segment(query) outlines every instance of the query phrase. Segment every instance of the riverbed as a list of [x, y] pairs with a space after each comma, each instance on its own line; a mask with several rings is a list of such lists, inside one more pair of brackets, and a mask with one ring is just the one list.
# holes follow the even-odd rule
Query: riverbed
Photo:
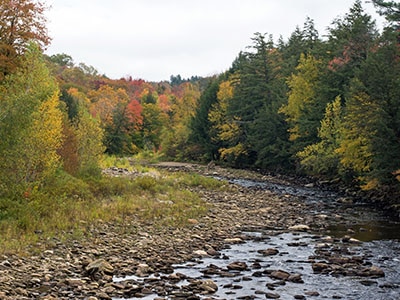
[[[34, 251], [27, 250], [26, 255], [5, 254], [0, 257], [0, 300], [22, 299], [61, 300], [174, 299], [198, 300], [229, 299], [399, 299], [400, 289], [399, 223], [362, 202], [307, 182], [299, 184], [276, 175], [269, 176], [243, 170], [233, 170], [217, 167], [209, 169], [201, 165], [169, 163], [163, 165], [164, 170], [152, 170], [149, 174], [115, 168], [106, 171], [107, 176], [128, 176], [134, 180], [138, 176], [170, 176], [169, 172], [190, 172], [195, 180], [200, 175], [211, 176], [227, 182], [220, 188], [204, 187], [199, 185], [183, 187], [201, 199], [202, 204], [207, 208], [203, 214], [189, 217], [179, 226], [166, 224], [162, 226], [154, 220], [140, 219], [135, 214], [128, 216], [121, 222], [105, 222], [100, 220], [85, 227], [85, 237], [67, 241], [54, 238], [44, 242]], [[173, 201], [159, 201], [164, 205], [175, 205]]]
[[[242, 226], [241, 238], [231, 244], [227, 244], [216, 256], [205, 253], [199, 253], [199, 257], [183, 263], [173, 265], [173, 282], [170, 287], [171, 293], [164, 293], [160, 295], [151, 292], [160, 281], [167, 281], [172, 275], [152, 274], [148, 277], [131, 276], [114, 278], [115, 282], [131, 281], [147, 285], [149, 294], [127, 299], [184, 299], [185, 295], [191, 295], [191, 299], [352, 299], [400, 299], [400, 226], [398, 222], [360, 201], [356, 202], [335, 192], [323, 190], [311, 185], [305, 186], [236, 178], [232, 179], [216, 177], [246, 189], [267, 190], [283, 198], [295, 197], [306, 205], [307, 213], [323, 220], [325, 225], [314, 231], [304, 226], [294, 230], [287, 230], [277, 227], [258, 228]], [[202, 289], [195, 295], [184, 292], [196, 290], [199, 283], [213, 282], [213, 287]]]

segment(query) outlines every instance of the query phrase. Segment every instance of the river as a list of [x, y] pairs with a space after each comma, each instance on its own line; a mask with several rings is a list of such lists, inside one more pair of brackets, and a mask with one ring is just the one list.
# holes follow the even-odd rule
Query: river
[[[174, 272], [181, 275], [182, 279], [178, 284], [184, 289], [194, 280], [211, 280], [219, 288], [213, 293], [205, 296], [199, 294], [197, 299], [346, 299], [354, 300], [365, 299], [400, 300], [400, 224], [362, 202], [355, 202], [348, 198], [344, 198], [334, 192], [324, 191], [314, 187], [299, 186], [239, 179], [233, 179], [232, 183], [248, 188], [267, 189], [279, 194], [300, 197], [308, 205], [310, 214], [329, 215], [338, 215], [337, 219], [333, 218], [324, 231], [316, 233], [272, 230], [243, 231], [243, 242], [231, 245], [222, 250], [218, 257], [204, 257], [178, 265], [174, 265]], [[185, 299], [175, 295], [160, 297], [155, 294], [150, 294], [145, 297], [128, 299]], [[115, 278], [114, 281], [133, 280], [144, 281], [149, 279], [133, 276], [121, 278]], [[273, 249], [274, 253], [270, 255], [265, 255], [265, 249]], [[373, 270], [372, 274], [365, 274], [365, 270]], [[316, 268], [321, 265], [323, 266], [321, 271]], [[239, 268], [231, 267], [239, 263]], [[385, 274], [378, 273], [373, 273], [378, 270]]]

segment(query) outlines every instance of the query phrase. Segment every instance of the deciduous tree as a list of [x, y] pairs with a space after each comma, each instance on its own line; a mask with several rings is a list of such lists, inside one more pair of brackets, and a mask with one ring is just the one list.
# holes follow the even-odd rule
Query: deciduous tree
[[300, 159], [301, 167], [308, 173], [315, 176], [326, 176], [330, 178], [337, 176], [340, 163], [340, 158], [337, 152], [341, 142], [342, 134], [341, 130], [343, 114], [342, 101], [339, 95], [332, 103], [328, 103], [323, 120], [322, 119], [318, 134], [320, 141], [311, 145], [306, 146], [303, 150], [297, 153], [297, 155]]
[[24, 55], [21, 64], [13, 74], [7, 76], [0, 87], [1, 92], [0, 107], [0, 154], [2, 158], [0, 162], [0, 175], [4, 190], [17, 190], [20, 186], [39, 185], [48, 176], [54, 172], [59, 162], [57, 151], [61, 144], [62, 132], [62, 115], [59, 109], [58, 87], [54, 79], [49, 73], [39, 48], [35, 45], [31, 44]]
[[286, 115], [286, 120], [290, 127], [290, 139], [294, 144], [294, 153], [301, 150], [308, 145], [317, 142], [317, 133], [321, 119], [323, 118], [323, 114], [326, 103], [319, 95], [321, 83], [320, 81], [321, 75], [322, 62], [311, 55], [307, 55], [301, 54], [298, 66], [296, 68], [296, 72], [290, 76], [287, 82], [289, 87], [288, 100], [287, 104], [279, 110]]
[[42, 49], [49, 44], [50, 40], [47, 32], [46, 21], [44, 14], [46, 7], [43, 1], [25, 0], [0, 0], [0, 80], [15, 69], [18, 63], [18, 57], [24, 53], [28, 49], [31, 42], [35, 42]]

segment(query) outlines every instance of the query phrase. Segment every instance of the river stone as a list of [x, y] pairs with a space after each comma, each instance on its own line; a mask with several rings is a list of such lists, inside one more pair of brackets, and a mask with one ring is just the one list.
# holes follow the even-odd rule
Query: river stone
[[137, 271], [136, 269], [135, 275], [139, 277], [145, 277], [149, 274], [151, 270], [150, 271], [150, 266], [144, 263], [142, 263], [137, 266]]
[[312, 264], [312, 268], [315, 274], [316, 273], [320, 273], [331, 268], [330, 267], [327, 263], [319, 262], [317, 262]]
[[275, 293], [267, 292], [265, 295], [266, 298], [269, 299], [276, 299], [280, 298], [280, 295]]
[[85, 269], [88, 274], [91, 275], [92, 275], [98, 272], [102, 272], [106, 274], [112, 275], [114, 271], [114, 268], [108, 262], [103, 259], [98, 259], [88, 264]]
[[360, 273], [359, 274], [360, 276], [371, 277], [384, 277], [385, 275], [384, 271], [378, 267], [376, 266], [372, 266], [367, 268], [362, 269]]
[[247, 269], [247, 264], [244, 262], [232, 262], [232, 263], [227, 266], [227, 267], [229, 270], [233, 270], [242, 271]]
[[316, 249], [326, 249], [330, 248], [330, 244], [326, 243], [319, 243], [314, 246]]
[[214, 248], [210, 248], [207, 250], [207, 254], [211, 256], [214, 256], [215, 257], [220, 255], [220, 252], [216, 251]]
[[189, 219], [186, 221], [190, 224], [195, 225], [199, 224], [199, 221], [196, 219]]
[[361, 280], [360, 283], [365, 286], [371, 286], [377, 284], [378, 284], [378, 282], [374, 280]]
[[96, 297], [102, 300], [112, 300], [112, 298], [110, 296], [103, 292], [98, 292], [96, 295]]
[[1, 266], [7, 267], [10, 268], [12, 267], [12, 264], [7, 260], [5, 260], [1, 262], [0, 265]]
[[199, 285], [199, 288], [209, 293], [214, 293], [218, 290], [218, 286], [217, 285], [213, 280], [208, 279], [206, 280], [202, 280]]
[[265, 256], [270, 256], [277, 255], [279, 252], [279, 250], [274, 248], [267, 248], [269, 249], [262, 250], [258, 250], [258, 254], [259, 253]]
[[306, 290], [305, 295], [312, 297], [316, 297], [320, 295], [319, 292], [315, 291], [307, 291]]
[[208, 257], [210, 256], [206, 251], [202, 250], [196, 250], [192, 253], [195, 255], [201, 257]]
[[69, 286], [74, 287], [78, 287], [83, 285], [84, 283], [85, 282], [81, 279], [77, 278], [68, 278], [70, 279], [66, 279], [66, 282]]
[[348, 257], [343, 257], [339, 256], [337, 257], [331, 257], [328, 259], [330, 263], [339, 264], [337, 265], [342, 265], [346, 264], [353, 261], [352, 260], [352, 259]]
[[243, 243], [243, 240], [240, 238], [228, 238], [224, 239], [224, 242], [230, 244], [236, 244]]
[[286, 279], [289, 281], [295, 283], [304, 283], [304, 281], [302, 279], [301, 275], [296, 273], [297, 274], [290, 274], [290, 276]]
[[271, 272], [270, 277], [275, 278], [273, 279], [286, 280], [290, 277], [290, 273], [287, 272], [282, 270], [276, 270]]
[[152, 290], [146, 287], [145, 287], [141, 290], [141, 294], [148, 295], [152, 294], [153, 293]]
[[310, 230], [310, 227], [308, 225], [300, 224], [298, 225], [291, 226], [287, 229], [291, 230], [296, 231], [306, 231]]

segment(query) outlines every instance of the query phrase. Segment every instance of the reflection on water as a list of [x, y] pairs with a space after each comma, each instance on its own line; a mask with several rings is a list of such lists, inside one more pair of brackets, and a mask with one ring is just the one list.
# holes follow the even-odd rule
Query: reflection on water
[[358, 240], [366, 242], [370, 241], [381, 240], [400, 240], [400, 226], [398, 223], [389, 221], [381, 221], [377, 220], [379, 221], [375, 221], [363, 224], [355, 224], [350, 226], [342, 224], [338, 224], [332, 225], [327, 228], [327, 233], [335, 237], [342, 237], [346, 235], [350, 235]]
[[378, 240], [400, 240], [400, 222], [396, 221], [389, 217], [384, 215], [384, 213], [371, 207], [364, 203], [341, 203], [339, 200], [341, 196], [331, 191], [324, 191], [313, 187], [297, 186], [293, 184], [289, 185], [266, 181], [264, 182], [245, 179], [233, 179], [229, 182], [248, 188], [254, 188], [270, 190], [278, 194], [288, 195], [300, 197], [306, 203], [310, 206], [310, 212], [328, 214], [337, 214], [341, 216], [343, 221], [342, 223], [336, 222], [327, 227], [326, 233], [338, 238], [348, 235], [364, 242]]

